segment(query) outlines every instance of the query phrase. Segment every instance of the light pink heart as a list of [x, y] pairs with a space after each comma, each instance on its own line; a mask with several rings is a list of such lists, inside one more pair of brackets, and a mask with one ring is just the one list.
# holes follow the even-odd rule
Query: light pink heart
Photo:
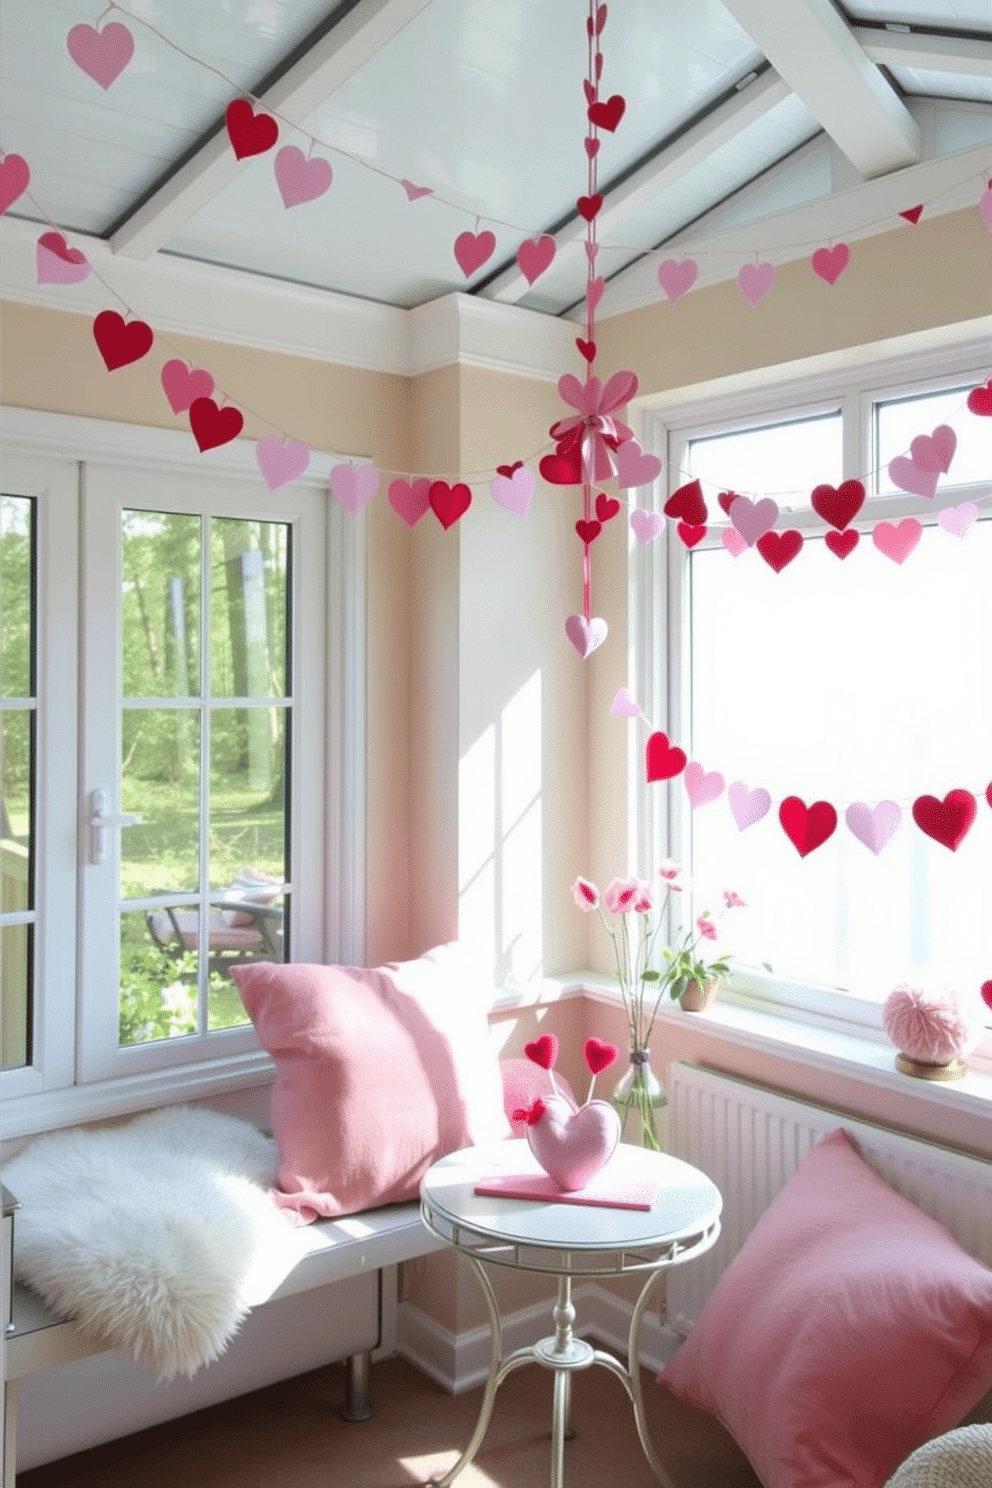
[[533, 473], [527, 466], [521, 466], [508, 477], [497, 473], [489, 488], [494, 501], [506, 509], [521, 516], [526, 514], [532, 501], [535, 489], [535, 478]]
[[941, 425], [932, 431], [931, 435], [920, 435], [913, 439], [910, 446], [911, 459], [916, 466], [927, 471], [948, 472], [957, 446], [957, 436], [951, 426]]
[[329, 477], [329, 488], [350, 514], [356, 515], [376, 496], [381, 478], [379, 470], [372, 464], [352, 465], [344, 463], [332, 467]]
[[255, 449], [258, 466], [270, 490], [275, 490], [301, 476], [308, 468], [310, 461], [310, 448], [301, 441], [285, 441], [277, 435], [263, 437], [257, 441]]
[[30, 168], [24, 157], [15, 153], [8, 153], [0, 159], [0, 216], [27, 190], [30, 179]]
[[401, 479], [394, 479], [388, 487], [387, 500], [394, 511], [412, 528], [429, 511], [429, 492], [431, 484], [430, 478], [421, 478], [411, 482]]
[[633, 437], [621, 443], [613, 456], [613, 460], [618, 488], [625, 489], [648, 484], [656, 478], [662, 467], [662, 460], [655, 455], [644, 452], [639, 442]]
[[36, 274], [38, 283], [76, 284], [85, 280], [91, 272], [91, 267], [85, 255], [81, 250], [69, 247], [63, 235], [55, 231], [43, 233], [39, 238], [36, 247]]
[[858, 840], [876, 855], [880, 853], [898, 829], [902, 819], [902, 810], [897, 803], [887, 800], [878, 803], [873, 809], [868, 803], [859, 801], [851, 804], [845, 812], [845, 820], [849, 829]]
[[611, 707], [611, 715], [621, 717], [638, 717], [643, 716], [643, 710], [630, 695], [627, 687], [620, 687], [615, 695]]
[[605, 289], [605, 279], [600, 275], [587, 282], [586, 299], [590, 313], [595, 313], [602, 299]]
[[70, 28], [66, 42], [69, 53], [76, 65], [104, 89], [108, 89], [129, 63], [133, 55], [135, 46], [133, 35], [125, 25], [112, 21], [99, 31], [90, 25], [80, 24]]
[[545, 1109], [535, 1124], [527, 1126], [527, 1140], [535, 1159], [561, 1189], [572, 1192], [582, 1188], [606, 1165], [619, 1143], [621, 1132], [620, 1120], [615, 1108], [603, 1101], [592, 1100], [574, 1111], [561, 1096], [544, 1097]]
[[274, 172], [280, 194], [287, 209], [316, 199], [329, 190], [333, 177], [332, 167], [325, 158], [318, 156], [308, 159], [298, 147], [291, 145], [279, 150], [274, 160]]
[[905, 518], [897, 524], [882, 522], [875, 527], [872, 533], [873, 542], [884, 555], [901, 564], [915, 548], [920, 540], [922, 529], [921, 525], [915, 518]]
[[980, 214], [987, 231], [992, 235], [992, 185], [987, 187], [979, 201], [978, 205]]
[[215, 385], [214, 377], [204, 369], [190, 369], [182, 359], [171, 359], [162, 366], [160, 377], [162, 386], [173, 412], [177, 414], [187, 411], [196, 398], [212, 396]]
[[776, 502], [771, 498], [767, 497], [755, 502], [745, 495], [737, 495], [730, 504], [729, 515], [734, 528], [749, 546], [753, 546], [758, 539], [773, 528], [779, 515], [779, 509]]
[[964, 538], [978, 517], [978, 509], [976, 503], [967, 502], [958, 506], [941, 510], [937, 516], [938, 523], [942, 529], [959, 538]]
[[401, 178], [400, 183], [404, 190], [409, 201], [414, 201], [433, 194], [433, 188], [420, 186], [405, 178]]
[[728, 789], [728, 801], [738, 829], [742, 831], [761, 820], [770, 811], [771, 799], [769, 792], [762, 786], [750, 791], [743, 781], [734, 781]]
[[698, 263], [691, 258], [681, 260], [667, 259], [660, 264], [657, 271], [658, 282], [671, 303], [675, 303], [692, 288], [698, 276]]
[[814, 252], [811, 259], [811, 265], [815, 273], [829, 285], [833, 285], [847, 267], [850, 257], [850, 249], [846, 243], [839, 243], [830, 248], [822, 247]]
[[898, 456], [889, 463], [888, 472], [893, 484], [901, 489], [920, 496], [932, 499], [935, 494], [939, 479], [939, 471], [925, 469], [904, 456]]
[[590, 264], [595, 264], [596, 257], [598, 256], [599, 246], [598, 242], [591, 242], [587, 240], [584, 245], [587, 258]]
[[733, 557], [737, 557], [748, 549], [749, 544], [734, 527], [730, 526], [723, 529], [722, 534], [722, 540], [723, 544]]
[[686, 765], [684, 773], [684, 782], [691, 807], [695, 809], [716, 800], [722, 794], [725, 784], [724, 776], [718, 771], [706, 773], [700, 763], [693, 761]]
[[773, 286], [777, 277], [777, 271], [774, 265], [767, 263], [757, 264], [745, 264], [737, 275], [739, 287], [746, 298], [754, 307]]
[[659, 513], [645, 511], [639, 508], [632, 511], [630, 515], [630, 525], [639, 544], [646, 545], [657, 537], [664, 528], [664, 517]]
[[568, 616], [565, 622], [566, 637], [584, 660], [604, 643], [608, 633], [607, 621], [599, 617], [592, 617], [588, 622], [583, 614], [573, 614]]
[[477, 234], [468, 230], [458, 235], [453, 246], [454, 255], [465, 277], [469, 278], [475, 271], [483, 266], [493, 254], [496, 246], [495, 236], [489, 229]]
[[553, 236], [545, 234], [535, 239], [525, 240], [517, 250], [517, 263], [529, 285], [533, 285], [537, 278], [549, 268], [556, 255], [556, 245]]

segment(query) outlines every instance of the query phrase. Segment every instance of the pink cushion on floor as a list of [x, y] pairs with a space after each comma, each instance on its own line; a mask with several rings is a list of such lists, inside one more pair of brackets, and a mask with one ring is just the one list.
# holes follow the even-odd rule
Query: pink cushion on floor
[[280, 1156], [275, 1198], [302, 1223], [417, 1197], [421, 1178], [431, 1163], [451, 1150], [508, 1137], [497, 1056], [486, 1018], [494, 990], [458, 945], [447, 945], [413, 961], [370, 969], [309, 964], [252, 963], [230, 968], [262, 1045], [273, 1057], [278, 1071], [271, 1102], [271, 1118]]
[[763, 1216], [715, 1288], [686, 1341], [658, 1379], [679, 1398], [716, 1414], [745, 1451], [766, 1488], [880, 1488], [901, 1461], [924, 1441], [955, 1426], [992, 1385], [992, 1271], [967, 1254], [946, 1230], [888, 1187], [863, 1161], [847, 1135], [839, 1129], [814, 1147]]

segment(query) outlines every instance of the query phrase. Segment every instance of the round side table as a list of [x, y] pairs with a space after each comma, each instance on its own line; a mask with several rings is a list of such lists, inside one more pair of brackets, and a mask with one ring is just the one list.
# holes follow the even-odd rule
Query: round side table
[[[703, 1172], [674, 1157], [621, 1143], [609, 1165], [619, 1181], [658, 1183], [650, 1209], [632, 1209], [475, 1194], [475, 1185], [500, 1175], [532, 1174], [537, 1171], [526, 1141], [514, 1140], [486, 1148], [469, 1148], [451, 1154], [432, 1166], [421, 1183], [421, 1212], [426, 1227], [467, 1258], [478, 1279], [490, 1314], [492, 1341], [489, 1371], [477, 1425], [461, 1457], [445, 1474], [430, 1481], [438, 1488], [447, 1488], [475, 1457], [488, 1426], [498, 1387], [512, 1370], [534, 1361], [554, 1371], [551, 1488], [564, 1488], [564, 1449], [572, 1372], [600, 1364], [619, 1377], [632, 1403], [638, 1435], [648, 1461], [665, 1488], [675, 1488], [657, 1458], [647, 1432], [639, 1374], [638, 1341], [641, 1322], [654, 1287], [666, 1268], [686, 1262], [708, 1250], [719, 1236], [722, 1201], [718, 1189]], [[614, 1356], [573, 1335], [572, 1279], [600, 1278], [642, 1272], [646, 1279], [631, 1315], [627, 1366]], [[499, 1306], [482, 1262], [558, 1277], [558, 1294], [552, 1313], [555, 1333], [504, 1357]]]

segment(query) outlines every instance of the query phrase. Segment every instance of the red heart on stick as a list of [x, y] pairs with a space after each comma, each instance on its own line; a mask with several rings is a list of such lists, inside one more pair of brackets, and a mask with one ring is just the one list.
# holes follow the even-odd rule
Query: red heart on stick
[[118, 312], [109, 310], [98, 313], [93, 324], [93, 334], [102, 357], [108, 370], [114, 370], [140, 359], [150, 351], [154, 338], [152, 328], [143, 321], [137, 320], [127, 323]]
[[922, 796], [913, 802], [912, 813], [914, 820], [923, 832], [955, 852], [974, 822], [977, 810], [975, 798], [968, 790], [956, 789], [949, 792], [942, 802], [936, 797], [929, 795]]
[[833, 805], [826, 801], [815, 802], [809, 808], [797, 795], [784, 799], [779, 808], [780, 823], [800, 855], [804, 857], [821, 845], [833, 834], [837, 825], [837, 813]]
[[582, 480], [582, 460], [580, 444], [576, 443], [568, 449], [544, 456], [539, 462], [540, 475], [548, 482], [556, 485], [571, 485], [580, 484]]
[[465, 483], [457, 483], [452, 486], [444, 481], [436, 481], [431, 484], [429, 491], [429, 504], [443, 527], [447, 530], [468, 510], [472, 499], [470, 488]]
[[860, 535], [856, 529], [849, 529], [841, 532], [832, 531], [825, 534], [825, 542], [828, 549], [841, 560], [845, 559], [854, 549], [858, 544]]
[[547, 1070], [551, 1070], [556, 1062], [558, 1050], [558, 1041], [556, 1036], [552, 1034], [542, 1034], [537, 1038], [527, 1043], [524, 1048], [525, 1055], [534, 1063]]
[[595, 1037], [590, 1037], [585, 1041], [583, 1050], [586, 1063], [591, 1074], [597, 1075], [615, 1063], [618, 1057], [618, 1049], [616, 1045], [599, 1039]]
[[782, 532], [769, 531], [757, 540], [756, 547], [765, 561], [777, 572], [781, 572], [783, 568], [795, 558], [802, 548], [804, 540], [801, 533], [795, 529], [788, 529]]
[[663, 509], [667, 516], [680, 519], [690, 526], [705, 525], [708, 514], [699, 479], [695, 480], [679, 488], [670, 496]]
[[841, 530], [848, 526], [865, 501], [865, 487], [860, 480], [847, 480], [836, 488], [826, 484], [819, 485], [813, 491], [811, 497], [812, 507], [824, 520], [837, 529]]
[[598, 214], [603, 204], [603, 196], [599, 192], [591, 195], [579, 197], [576, 203], [578, 213], [588, 222], [592, 221]]
[[681, 748], [671, 745], [665, 732], [656, 731], [649, 737], [646, 747], [646, 777], [648, 783], [673, 778], [685, 768], [687, 756]]
[[232, 405], [218, 406], [211, 397], [202, 396], [194, 399], [189, 408], [189, 418], [192, 431], [201, 453], [236, 439], [243, 427], [244, 419], [240, 411]]
[[585, 544], [591, 544], [598, 536], [602, 529], [600, 521], [592, 520], [588, 521], [581, 519], [575, 522], [576, 533]]
[[597, 519], [604, 523], [616, 516], [620, 509], [620, 502], [616, 498], [612, 498], [603, 492], [598, 492], [596, 499], [595, 507]]
[[625, 111], [625, 100], [621, 95], [617, 94], [611, 96], [608, 100], [594, 102], [588, 106], [587, 115], [590, 123], [611, 133], [615, 131]]
[[265, 152], [273, 147], [278, 138], [278, 124], [270, 114], [254, 114], [251, 103], [245, 98], [231, 101], [226, 111], [226, 123], [233, 150], [239, 160]]

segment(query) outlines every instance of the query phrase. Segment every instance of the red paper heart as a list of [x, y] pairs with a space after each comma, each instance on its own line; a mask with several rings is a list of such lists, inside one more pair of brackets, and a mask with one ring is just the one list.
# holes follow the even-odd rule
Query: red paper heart
[[706, 525], [692, 525], [680, 521], [677, 525], [677, 532], [685, 547], [690, 550], [706, 536], [708, 529]]
[[495, 234], [487, 229], [477, 234], [467, 230], [456, 237], [453, 247], [454, 255], [465, 277], [468, 278], [492, 256], [496, 246]]
[[189, 408], [189, 418], [192, 431], [201, 453], [236, 439], [243, 427], [244, 419], [240, 411], [232, 405], [218, 406], [212, 398], [202, 396], [194, 399]]
[[798, 796], [789, 796], [781, 804], [779, 810], [780, 823], [800, 855], [804, 857], [821, 845], [833, 834], [837, 825], [837, 811], [828, 801], [817, 801], [809, 807]]
[[557, 1058], [558, 1048], [558, 1040], [554, 1034], [543, 1034], [524, 1045], [524, 1054], [534, 1063], [547, 1070], [551, 1070], [554, 1066]]
[[226, 111], [226, 125], [234, 153], [239, 160], [265, 152], [272, 148], [278, 139], [279, 130], [275, 118], [268, 114], [255, 114], [248, 99], [239, 99], [231, 102]]
[[549, 483], [559, 485], [571, 485], [580, 484], [582, 480], [582, 467], [581, 446], [577, 442], [566, 448], [545, 456], [539, 462], [539, 470], [542, 477]]
[[980, 994], [983, 1000], [989, 1008], [992, 1008], [992, 979], [984, 981], [980, 989]]
[[604, 60], [602, 53], [597, 53], [595, 59], [594, 65], [595, 75], [597, 81], [601, 79], [602, 75]]
[[26, 190], [30, 180], [30, 168], [24, 157], [14, 153], [8, 153], [0, 161], [0, 214], [4, 213]]
[[992, 782], [987, 786], [985, 793], [987, 801], [990, 807], [992, 807]]
[[496, 467], [497, 473], [511, 480], [516, 470], [522, 468], [524, 461], [518, 460], [511, 464], [504, 464]]
[[911, 208], [899, 212], [899, 215], [914, 225], [918, 223], [922, 215], [924, 208], [923, 204], [919, 204]]
[[836, 556], [842, 560], [848, 556], [858, 544], [860, 535], [856, 529], [850, 529], [840, 532], [830, 531], [825, 536], [825, 542], [828, 549]]
[[625, 111], [626, 104], [623, 96], [616, 94], [611, 96], [608, 100], [595, 102], [589, 105], [587, 112], [589, 121], [593, 126], [604, 129], [611, 133], [615, 131]]
[[850, 257], [850, 250], [847, 244], [839, 243], [830, 248], [820, 248], [812, 255], [811, 264], [814, 272], [829, 285], [833, 285], [847, 267]]
[[694, 526], [706, 524], [708, 514], [700, 483], [698, 479], [680, 487], [670, 496], [663, 509], [665, 514], [673, 518], [679, 518], [689, 525]]
[[954, 789], [945, 796], [943, 802], [931, 795], [922, 796], [913, 802], [912, 813], [914, 820], [923, 832], [955, 852], [974, 822], [977, 810], [975, 798], [968, 790]]
[[605, 3], [598, 6], [594, 19], [593, 17], [587, 18], [587, 33], [591, 36], [601, 34], [606, 22], [607, 14], [607, 7]]
[[992, 377], [987, 384], [975, 388], [968, 394], [967, 405], [972, 413], [981, 416], [992, 416]]
[[617, 515], [620, 509], [620, 502], [615, 498], [609, 497], [605, 492], [598, 492], [596, 499], [595, 508], [597, 518], [604, 523]]
[[718, 497], [718, 502], [723, 511], [729, 515], [731, 505], [737, 497], [739, 493], [729, 489], [729, 491], [721, 492]]
[[600, 146], [600, 142], [597, 137], [587, 136], [584, 141], [584, 145], [587, 156], [591, 161], [598, 153]]
[[764, 559], [775, 572], [779, 572], [796, 557], [803, 545], [804, 540], [801, 533], [795, 529], [788, 529], [782, 532], [769, 531], [757, 540], [756, 547]]
[[585, 221], [590, 222], [598, 215], [603, 203], [602, 193], [578, 197], [576, 204], [578, 213]]
[[111, 371], [138, 360], [147, 354], [153, 344], [154, 334], [151, 327], [142, 321], [137, 320], [126, 323], [119, 312], [109, 310], [98, 313], [93, 324], [93, 334], [107, 369]]
[[599, 1039], [595, 1037], [590, 1037], [585, 1041], [583, 1051], [586, 1064], [591, 1074], [597, 1075], [615, 1063], [618, 1057], [618, 1049], [616, 1045]]
[[587, 79], [583, 79], [583, 90], [586, 98], [587, 106], [593, 103], [596, 98], [596, 91], [594, 85]]
[[429, 503], [443, 527], [447, 530], [468, 510], [472, 499], [470, 488], [465, 483], [457, 483], [453, 486], [444, 481], [436, 481], [431, 484], [429, 492]]
[[597, 349], [595, 342], [581, 338], [576, 338], [575, 343], [580, 353], [589, 364], [595, 359]]
[[590, 545], [598, 536], [602, 529], [600, 521], [579, 519], [575, 524], [575, 529], [582, 542]]
[[818, 485], [812, 492], [811, 503], [814, 510], [826, 521], [839, 530], [848, 526], [865, 501], [865, 488], [861, 480], [846, 480], [837, 489], [828, 484]]
[[684, 751], [677, 746], [671, 745], [666, 734], [659, 731], [651, 734], [646, 744], [646, 777], [648, 783], [675, 777], [685, 768], [687, 757]]

